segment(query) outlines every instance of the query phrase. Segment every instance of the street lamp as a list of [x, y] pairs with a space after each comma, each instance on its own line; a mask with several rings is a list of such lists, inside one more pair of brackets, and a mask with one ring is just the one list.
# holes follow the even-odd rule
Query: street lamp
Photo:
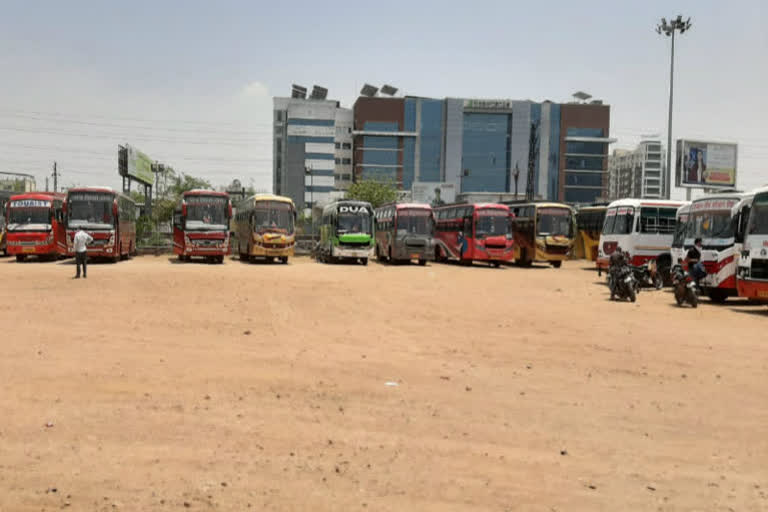
[[[669, 100], [668, 125], [667, 169], [667, 196], [671, 196], [671, 173], [672, 123], [673, 101], [674, 52], [675, 32], [679, 30], [681, 35], [691, 28], [690, 16], [687, 20], [683, 21], [682, 15], [678, 15], [676, 19], [671, 19], [668, 23], [665, 18], [661, 18], [661, 22], [656, 28], [656, 32], [671, 37], [671, 54]], [[687, 192], [690, 197], [690, 188]]]

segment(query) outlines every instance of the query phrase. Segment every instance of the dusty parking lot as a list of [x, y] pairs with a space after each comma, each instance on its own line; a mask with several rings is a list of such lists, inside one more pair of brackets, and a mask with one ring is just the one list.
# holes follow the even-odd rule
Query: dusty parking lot
[[301, 258], [288, 265], [247, 265], [231, 259], [223, 265], [177, 264], [164, 257], [142, 257], [126, 262], [89, 266], [89, 280], [72, 281], [75, 267], [68, 262], [35, 264], [0, 259], [0, 329], [0, 510], [313, 510], [421, 511], [768, 510], [768, 308], [735, 303], [679, 310], [668, 291], [641, 293], [637, 303], [609, 303], [607, 290], [584, 262], [569, 262], [562, 268], [466, 268], [455, 266], [322, 266]]

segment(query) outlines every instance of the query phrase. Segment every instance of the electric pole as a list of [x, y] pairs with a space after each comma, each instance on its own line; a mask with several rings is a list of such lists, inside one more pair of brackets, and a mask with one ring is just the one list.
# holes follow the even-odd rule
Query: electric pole
[[53, 192], [57, 192], [57, 182], [58, 178], [57, 167], [57, 163], [58, 162], [54, 161], [53, 168], [53, 178], [54, 188]]

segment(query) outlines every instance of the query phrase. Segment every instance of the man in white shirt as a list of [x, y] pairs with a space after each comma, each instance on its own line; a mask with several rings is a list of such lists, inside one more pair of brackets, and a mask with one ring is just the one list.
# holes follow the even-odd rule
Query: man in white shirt
[[83, 277], [87, 279], [87, 245], [91, 243], [93, 239], [90, 235], [81, 229], [75, 233], [73, 240], [77, 269], [75, 279], [80, 278], [80, 270], [81, 264], [83, 269]]

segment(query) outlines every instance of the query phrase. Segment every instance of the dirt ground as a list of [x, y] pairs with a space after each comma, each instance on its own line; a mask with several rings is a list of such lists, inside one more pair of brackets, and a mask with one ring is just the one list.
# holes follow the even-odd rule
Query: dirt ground
[[88, 279], [75, 281], [72, 262], [22, 263], [0, 258], [0, 511], [82, 510], [479, 511], [768, 510], [768, 307], [732, 302], [720, 307], [704, 302], [697, 310], [677, 308], [670, 291], [641, 292], [637, 304], [609, 302], [606, 288], [585, 262], [568, 262], [562, 269], [431, 266], [320, 265], [301, 257], [286, 265], [247, 265], [231, 259], [223, 265], [179, 264], [164, 257], [147, 256], [116, 264], [90, 265]]

